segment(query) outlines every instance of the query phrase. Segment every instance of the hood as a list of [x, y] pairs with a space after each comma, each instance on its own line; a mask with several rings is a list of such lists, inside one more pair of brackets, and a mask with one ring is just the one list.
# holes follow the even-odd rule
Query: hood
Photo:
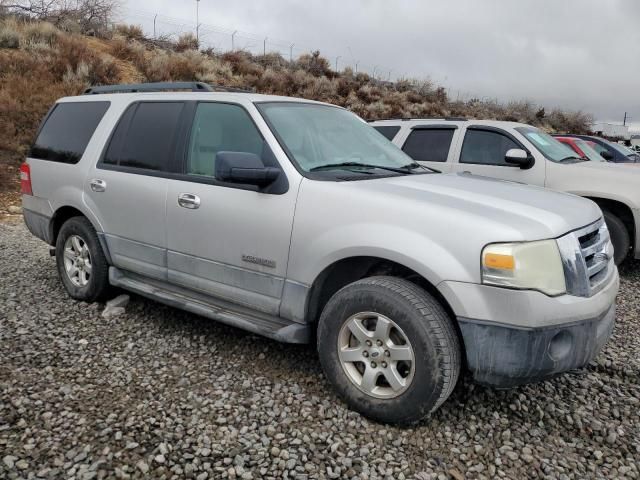
[[452, 221], [468, 221], [470, 225], [484, 225], [488, 228], [493, 228], [498, 241], [534, 240], [557, 237], [598, 220], [603, 214], [594, 202], [577, 196], [528, 185], [468, 174], [420, 174], [351, 183], [356, 188], [367, 191], [378, 199], [385, 198], [388, 206], [393, 200], [405, 211], [426, 209]]
[[640, 164], [628, 163], [592, 162], [581, 162], [567, 165], [548, 162], [547, 167], [547, 187], [593, 198], [601, 198], [619, 201], [633, 209], [640, 208]]

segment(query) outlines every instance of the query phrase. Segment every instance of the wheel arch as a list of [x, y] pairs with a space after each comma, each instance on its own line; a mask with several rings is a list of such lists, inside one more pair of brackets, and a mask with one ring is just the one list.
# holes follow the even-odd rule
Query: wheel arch
[[107, 260], [108, 264], [112, 265], [110, 254], [103, 236], [92, 217], [77, 207], [69, 205], [65, 205], [56, 209], [49, 223], [49, 232], [50, 245], [55, 247], [58, 235], [63, 224], [72, 217], [81, 216], [88, 220], [96, 231], [100, 244]]
[[606, 210], [619, 218], [624, 224], [629, 234], [632, 245], [635, 245], [636, 239], [636, 228], [635, 221], [632, 209], [628, 205], [621, 201], [612, 199], [594, 196], [587, 196], [585, 197], [595, 202], [602, 210]]
[[358, 280], [369, 277], [382, 275], [403, 278], [419, 286], [424, 289], [439, 301], [458, 329], [453, 310], [448, 302], [432, 282], [414, 270], [396, 261], [376, 256], [353, 256], [337, 260], [323, 269], [321, 273], [316, 277], [311, 286], [306, 304], [305, 318], [316, 327], [321, 313], [328, 300], [339, 290], [345, 286]]

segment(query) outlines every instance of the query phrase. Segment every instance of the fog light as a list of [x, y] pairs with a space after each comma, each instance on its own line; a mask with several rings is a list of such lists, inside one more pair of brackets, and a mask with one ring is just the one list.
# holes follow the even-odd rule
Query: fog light
[[549, 354], [553, 360], [559, 361], [565, 358], [571, 351], [574, 343], [572, 334], [567, 330], [562, 330], [555, 335], [551, 340], [549, 346]]

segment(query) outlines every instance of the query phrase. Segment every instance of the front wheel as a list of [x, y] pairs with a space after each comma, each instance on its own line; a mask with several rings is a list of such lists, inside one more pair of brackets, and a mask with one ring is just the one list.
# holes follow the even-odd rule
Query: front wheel
[[438, 301], [421, 288], [406, 280], [393, 277], [371, 277], [353, 283], [340, 290], [329, 300], [322, 313], [318, 328], [318, 349], [321, 364], [327, 377], [339, 394], [354, 410], [377, 421], [400, 424], [414, 423], [439, 407], [447, 398], [455, 386], [460, 372], [461, 356], [459, 338], [451, 320]]
[[64, 287], [72, 298], [88, 302], [105, 299], [109, 293], [110, 287], [108, 279], [108, 265], [95, 231], [88, 219], [79, 216], [70, 218], [62, 225], [56, 241], [56, 260], [58, 272]]
[[603, 214], [605, 222], [609, 231], [614, 250], [614, 261], [616, 265], [620, 265], [625, 259], [629, 253], [631, 241], [629, 233], [625, 225], [620, 218], [607, 210], [603, 210]]

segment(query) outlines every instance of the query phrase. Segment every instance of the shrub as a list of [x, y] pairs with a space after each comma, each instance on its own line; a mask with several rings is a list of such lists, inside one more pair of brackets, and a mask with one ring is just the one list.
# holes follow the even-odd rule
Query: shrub
[[181, 52], [192, 50], [199, 50], [199, 42], [195, 35], [191, 33], [187, 33], [180, 36], [179, 37], [175, 45], [176, 51]]
[[320, 56], [320, 51], [315, 51], [310, 54], [304, 54], [299, 57], [297, 61], [298, 66], [317, 77], [322, 76], [332, 76], [333, 72], [327, 59]]
[[24, 34], [22, 40], [23, 44], [37, 44], [46, 45], [50, 47], [54, 45], [59, 36], [59, 31], [53, 24], [46, 22], [36, 22], [28, 25], [24, 30]]
[[129, 40], [121, 36], [115, 36], [110, 43], [109, 53], [119, 59], [131, 62], [138, 67], [143, 64], [145, 60], [145, 47], [140, 42], [133, 40]]
[[19, 48], [21, 41], [22, 36], [18, 29], [17, 23], [11, 19], [6, 19], [0, 23], [0, 48], [8, 48], [15, 49]]
[[121, 25], [123, 24], [115, 26], [115, 32], [121, 36], [127, 39], [132, 40], [136, 40], [140, 41], [145, 39], [145, 36], [141, 26], [137, 25]]

